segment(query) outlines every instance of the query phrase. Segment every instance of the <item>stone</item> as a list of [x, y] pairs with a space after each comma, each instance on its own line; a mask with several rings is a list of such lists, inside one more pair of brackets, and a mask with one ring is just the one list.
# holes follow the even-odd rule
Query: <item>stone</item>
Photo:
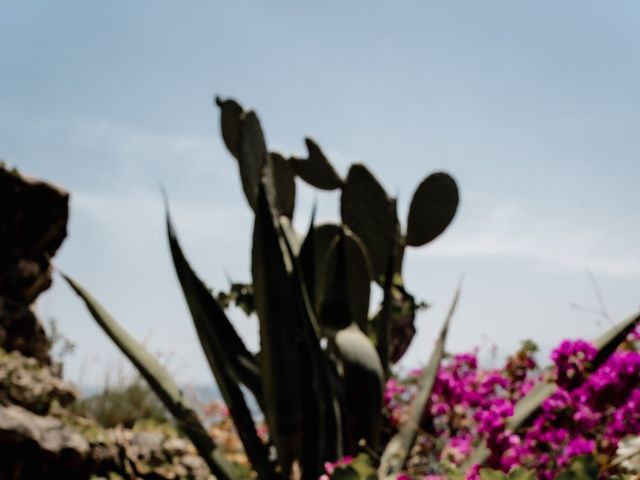
[[28, 356], [32, 356], [44, 363], [50, 363], [49, 351], [50, 347], [42, 326], [30, 307], [37, 297], [51, 285], [52, 277], [51, 259], [62, 243], [66, 235], [69, 194], [53, 185], [24, 176], [0, 163], [0, 346], [8, 351], [17, 350]]
[[195, 448], [187, 439], [180, 437], [173, 426], [166, 424], [153, 426], [150, 422], [137, 422], [131, 430], [121, 427], [106, 429], [91, 420], [70, 412], [67, 408], [77, 397], [76, 388], [61, 378], [61, 369], [50, 357], [51, 342], [31, 306], [37, 297], [50, 286], [52, 279], [51, 259], [66, 237], [69, 193], [47, 183], [29, 178], [7, 168], [0, 161], [0, 480], [60, 478], [67, 480], [94, 479], [117, 479], [171, 480], [176, 479], [209, 480], [213, 478], [205, 461], [195, 453]]
[[5, 297], [0, 296], [0, 347], [7, 351], [17, 351], [28, 357], [36, 358], [40, 363], [46, 364], [50, 364], [50, 343], [46, 336], [44, 328], [29, 306]]
[[67, 478], [82, 478], [86, 471], [85, 462], [90, 451], [88, 442], [82, 435], [67, 426], [59, 419], [53, 417], [37, 415], [17, 405], [0, 406], [0, 449], [3, 453], [0, 457], [0, 478], [46, 478], [42, 475], [57, 471], [62, 472], [67, 471], [71, 473]]
[[49, 367], [41, 364], [34, 358], [26, 357], [16, 351], [8, 353], [0, 349], [0, 403], [18, 405], [35, 413], [44, 414], [49, 412], [52, 402], [56, 401], [63, 406], [68, 405], [77, 398], [77, 391], [72, 385], [52, 373]]
[[32, 303], [40, 293], [48, 288], [51, 282], [51, 273], [50, 260], [62, 243], [66, 235], [66, 226], [68, 218], [68, 193], [50, 184], [26, 177], [12, 170], [0, 165], [0, 296], [5, 296], [26, 304]]

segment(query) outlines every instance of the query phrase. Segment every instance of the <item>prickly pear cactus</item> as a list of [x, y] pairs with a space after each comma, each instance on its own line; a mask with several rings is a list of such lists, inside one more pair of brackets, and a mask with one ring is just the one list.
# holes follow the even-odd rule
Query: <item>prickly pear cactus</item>
[[[167, 207], [167, 232], [174, 266], [204, 352], [252, 467], [259, 479], [316, 479], [323, 473], [325, 463], [366, 450], [381, 453], [383, 387], [391, 364], [402, 356], [413, 336], [413, 322], [418, 305], [403, 286], [402, 261], [405, 247], [424, 245], [438, 236], [452, 220], [459, 200], [455, 181], [445, 173], [432, 174], [419, 185], [411, 203], [406, 233], [401, 231], [394, 201], [364, 164], [353, 164], [343, 179], [315, 141], [306, 138], [307, 156], [302, 158], [270, 151], [257, 115], [234, 100], [218, 98], [222, 138], [239, 170], [240, 184], [253, 215], [250, 284], [234, 283], [229, 292], [212, 292], [198, 276], [183, 253]], [[218, 479], [235, 479], [234, 471], [196, 417], [192, 407], [163, 367], [81, 286], [68, 277], [69, 283], [84, 300], [99, 324], [130, 359], [185, 430]], [[313, 218], [305, 236], [295, 231], [296, 178], [322, 191], [340, 190], [340, 223], [315, 225]], [[224, 311], [230, 303], [242, 307], [248, 315], [257, 314], [260, 334], [260, 352], [249, 352]], [[268, 425], [269, 439], [259, 436], [242, 388], [252, 393]], [[376, 470], [364, 460], [344, 469], [345, 478], [375, 478]], [[384, 298], [379, 308], [370, 313], [371, 284], [383, 286]], [[406, 435], [394, 452], [411, 449], [411, 435]], [[443, 353], [444, 329], [433, 362], [437, 366]], [[433, 377], [427, 376], [422, 396], [427, 397]]]

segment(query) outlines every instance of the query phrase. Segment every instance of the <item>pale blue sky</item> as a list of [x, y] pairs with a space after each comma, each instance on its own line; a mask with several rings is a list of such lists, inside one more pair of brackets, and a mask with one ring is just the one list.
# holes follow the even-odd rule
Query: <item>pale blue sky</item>
[[[210, 379], [172, 269], [164, 234], [159, 181], [169, 190], [179, 234], [193, 266], [215, 288], [227, 288], [226, 271], [236, 280], [248, 280], [251, 216], [242, 195], [234, 161], [221, 144], [213, 95], [233, 96], [259, 112], [270, 147], [289, 153], [303, 153], [303, 136], [314, 136], [343, 174], [353, 160], [365, 160], [390, 193], [399, 195], [401, 220], [419, 178], [434, 170], [449, 170], [458, 180], [462, 195], [459, 213], [449, 230], [431, 245], [409, 252], [405, 272], [409, 289], [434, 306], [418, 319], [419, 336], [406, 357], [409, 365], [425, 360], [459, 277], [466, 273], [463, 297], [450, 334], [450, 349], [458, 350], [496, 343], [503, 354], [515, 348], [519, 339], [532, 338], [548, 348], [564, 337], [592, 337], [600, 331], [595, 316], [571, 308], [571, 302], [597, 307], [585, 270], [591, 269], [599, 282], [611, 317], [620, 318], [640, 307], [640, 224], [637, 211], [640, 200], [640, 4], [633, 1], [314, 2], [112, 1], [108, 2], [0, 0], [0, 156], [26, 173], [57, 182], [72, 192], [70, 234], [55, 262], [90, 288], [131, 331], [156, 351], [172, 354], [169, 363], [184, 382], [204, 382]], [[42, 316], [53, 316], [79, 348], [66, 367], [69, 378], [85, 383], [100, 383], [105, 371], [125, 364], [71, 292], [59, 280], [37, 305]], [[296, 222], [305, 226], [314, 193], [306, 190], [297, 209]], [[336, 195], [319, 194], [322, 218], [335, 218]], [[233, 316], [250, 343], [255, 344], [255, 321]]]

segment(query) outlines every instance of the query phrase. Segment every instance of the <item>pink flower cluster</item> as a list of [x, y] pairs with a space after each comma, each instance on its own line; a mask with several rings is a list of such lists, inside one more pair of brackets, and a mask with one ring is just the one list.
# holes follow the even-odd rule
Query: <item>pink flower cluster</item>
[[[456, 355], [446, 360], [440, 369], [428, 407], [429, 413], [421, 426], [424, 432], [419, 441], [425, 456], [436, 454], [443, 471], [424, 472], [424, 468], [415, 468], [422, 474], [418, 478], [424, 478], [424, 474], [443, 474], [445, 465], [460, 465], [482, 438], [491, 452], [486, 466], [507, 472], [518, 466], [536, 470], [539, 479], [551, 479], [577, 455], [596, 454], [600, 457], [612, 458], [619, 442], [624, 436], [640, 433], [640, 327], [629, 337], [628, 341], [594, 372], [591, 367], [598, 350], [585, 341], [563, 341], [552, 353], [553, 368], [539, 370], [534, 357], [536, 347], [529, 341], [499, 369], [479, 369], [476, 354]], [[538, 382], [556, 381], [556, 392], [544, 401], [538, 414], [524, 427], [512, 432], [505, 427], [506, 419], [512, 415], [516, 403]], [[412, 372], [402, 380], [393, 379], [388, 382], [384, 400], [391, 430], [406, 418], [409, 403], [416, 391], [419, 372]], [[478, 469], [474, 467], [466, 477], [471, 480], [478, 479]]]
[[352, 456], [348, 455], [334, 462], [325, 462], [324, 465], [325, 470], [325, 474], [319, 477], [319, 480], [329, 480], [333, 474], [336, 468], [340, 466], [347, 465], [353, 460]]

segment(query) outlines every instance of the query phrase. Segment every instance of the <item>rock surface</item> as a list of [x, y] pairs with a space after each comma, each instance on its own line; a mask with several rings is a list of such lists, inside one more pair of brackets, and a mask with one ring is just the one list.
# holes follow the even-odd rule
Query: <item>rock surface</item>
[[49, 184], [23, 176], [14, 169], [10, 170], [0, 164], [0, 295], [8, 297], [27, 305], [33, 302], [41, 292], [47, 289], [51, 283], [51, 273], [50, 260], [62, 243], [66, 235], [66, 226], [68, 218], [68, 193]]
[[65, 238], [68, 215], [68, 193], [49, 184], [23, 176], [15, 170], [10, 170], [0, 163], [0, 346], [8, 351], [16, 350], [46, 363], [50, 362], [49, 345], [43, 328], [30, 307], [40, 293], [50, 287], [52, 280], [51, 259]]
[[16, 351], [9, 353], [0, 350], [0, 404], [12, 404], [20, 406], [34, 413], [43, 414], [49, 412], [52, 402], [56, 401], [59, 405], [66, 406], [77, 398], [77, 391], [72, 385], [53, 374], [50, 368], [41, 364], [34, 358], [26, 357]]
[[51, 259], [66, 237], [69, 193], [46, 183], [25, 177], [0, 163], [0, 480], [60, 478], [69, 479], [187, 479], [202, 480], [212, 478], [206, 465], [189, 441], [181, 437], [171, 425], [105, 429], [93, 421], [71, 413], [64, 408], [76, 399], [76, 389], [59, 376], [60, 369], [50, 358], [51, 343], [32, 308], [33, 301], [52, 284]]

